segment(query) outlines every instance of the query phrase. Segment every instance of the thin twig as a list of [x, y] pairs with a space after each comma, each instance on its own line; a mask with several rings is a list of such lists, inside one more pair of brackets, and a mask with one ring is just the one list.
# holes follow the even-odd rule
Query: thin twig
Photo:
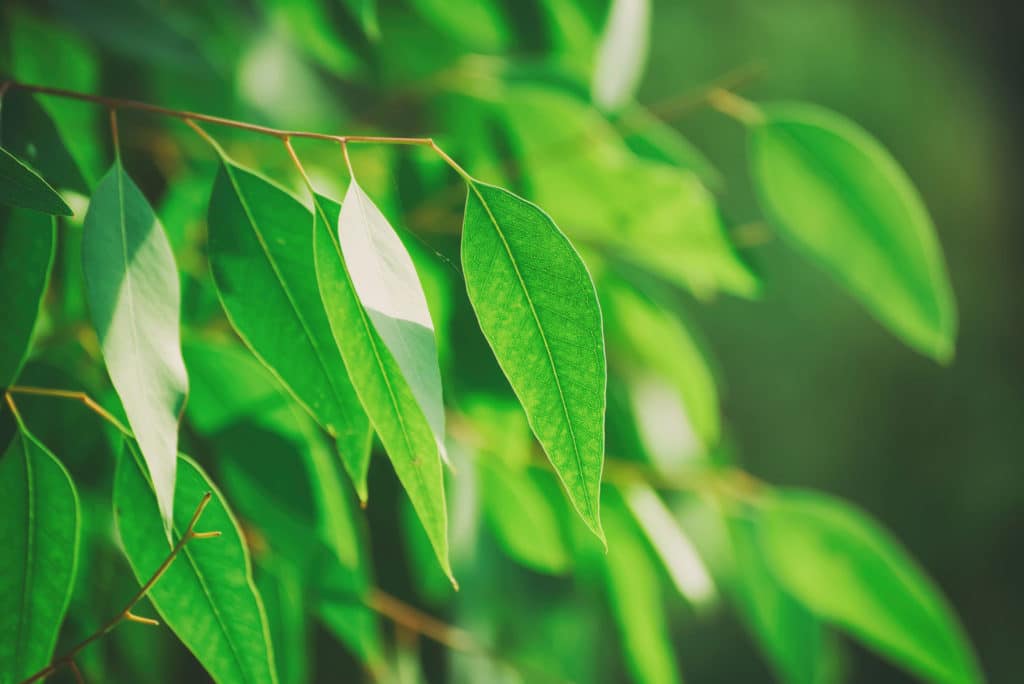
[[125, 435], [134, 439], [133, 433], [116, 418], [85, 392], [68, 390], [15, 385], [6, 389], [9, 394], [20, 394], [38, 396], [45, 396], [75, 400], [81, 402], [92, 411], [108, 422]]
[[195, 532], [195, 527], [200, 517], [212, 498], [212, 492], [206, 492], [199, 503], [186, 529], [165, 559], [135, 595], [131, 598], [123, 609], [99, 629], [35, 674], [24, 680], [21, 684], [27, 684], [44, 679], [65, 665], [76, 669], [74, 658], [81, 650], [110, 632], [125, 620], [148, 624], [157, 624], [155, 620], [140, 617], [131, 612], [136, 604], [146, 595], [165, 573], [186, 545], [192, 540], [220, 536], [220, 532]]

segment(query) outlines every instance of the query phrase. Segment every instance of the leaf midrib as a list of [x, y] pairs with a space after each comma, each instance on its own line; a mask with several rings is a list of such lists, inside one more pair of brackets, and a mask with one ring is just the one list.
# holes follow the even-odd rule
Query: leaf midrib
[[558, 393], [563, 414], [565, 418], [574, 452], [576, 465], [580, 475], [581, 486], [588, 513], [596, 518], [593, 503], [589, 491], [585, 472], [573, 422], [570, 418], [564, 393], [550, 346], [524, 279], [506, 238], [488, 204], [474, 182], [469, 182], [470, 186], [481, 203], [499, 237], [516, 274], [520, 286], [529, 305], [532, 316], [544, 346]]

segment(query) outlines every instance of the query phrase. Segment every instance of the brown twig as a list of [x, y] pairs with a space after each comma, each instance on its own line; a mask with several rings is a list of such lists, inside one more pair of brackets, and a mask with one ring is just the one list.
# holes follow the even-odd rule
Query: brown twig
[[111, 424], [126, 436], [134, 438], [133, 433], [116, 418], [93, 399], [86, 392], [67, 390], [15, 385], [7, 388], [7, 393], [37, 396], [45, 396], [75, 400], [81, 402], [89, 409]]
[[132, 610], [135, 606], [152, 588], [168, 569], [187, 543], [195, 539], [202, 539], [220, 536], [221, 532], [196, 532], [194, 528], [212, 497], [212, 492], [206, 492], [197, 506], [187, 527], [166, 558], [120, 612], [92, 634], [38, 672], [24, 680], [21, 684], [27, 684], [44, 679], [65, 665], [77, 669], [73, 659], [81, 650], [110, 632], [125, 620], [151, 625], [159, 624], [154, 620], [135, 615]]

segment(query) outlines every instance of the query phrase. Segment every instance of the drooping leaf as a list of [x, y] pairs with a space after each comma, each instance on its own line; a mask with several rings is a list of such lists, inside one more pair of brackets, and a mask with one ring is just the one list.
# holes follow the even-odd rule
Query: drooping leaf
[[620, 630], [628, 664], [635, 680], [639, 682], [681, 682], [668, 633], [667, 618], [660, 589], [661, 579], [652, 555], [621, 496], [615, 489], [608, 488], [605, 495], [605, 522], [608, 530], [609, 550], [605, 559], [606, 585], [612, 609]]
[[339, 242], [352, 284], [369, 319], [394, 359], [432, 429], [442, 459], [448, 459], [444, 447], [445, 431], [445, 418], [437, 347], [432, 320], [423, 289], [411, 258], [399, 237], [381, 212], [353, 178], [341, 207], [338, 223]]
[[811, 492], [784, 491], [767, 498], [759, 512], [758, 538], [770, 568], [785, 589], [822, 619], [836, 625], [915, 674], [935, 683], [958, 684], [984, 681], [971, 648], [954, 615], [938, 589], [894, 539], [867, 516], [839, 500]]
[[0, 207], [0, 281], [4, 286], [6, 293], [4, 297], [3, 332], [0, 336], [0, 387], [6, 387], [14, 383], [27, 357], [34, 327], [40, 312], [53, 264], [56, 238], [56, 228], [54, 219], [38, 212]]
[[0, 101], [0, 145], [36, 170], [54, 189], [67, 189], [86, 194], [90, 190], [80, 171], [77, 164], [66, 148], [53, 121], [32, 93], [15, 88], [9, 90]]
[[632, 99], [639, 84], [647, 59], [651, 10], [649, 0], [612, 0], [597, 52], [595, 68], [591, 86], [593, 101], [606, 110], [618, 109]]
[[188, 380], [180, 347], [180, 291], [176, 265], [164, 229], [140, 190], [129, 177], [118, 159], [98, 184], [85, 219], [82, 249], [84, 278], [91, 317], [99, 339], [107, 369], [141, 449], [156, 492], [162, 516], [169, 528], [171, 523], [178, 439], [178, 424], [188, 393]]
[[431, 426], [403, 374], [359, 300], [336, 236], [341, 207], [330, 199], [317, 195], [314, 240], [316, 275], [333, 334], [360, 400], [420, 519], [442, 568], [451, 579], [448, 549], [447, 513], [440, 454]]
[[309, 681], [310, 650], [309, 641], [309, 628], [303, 604], [303, 586], [300, 575], [285, 563], [258, 564], [255, 573], [255, 583], [264, 605], [274, 651], [274, 659], [279, 681], [283, 684], [304, 684]]
[[20, 424], [14, 438], [0, 462], [0, 537], [4, 545], [4, 558], [0, 566], [0, 682], [19, 682], [43, 669], [51, 660], [59, 631], [69, 604], [76, 571], [80, 530], [79, 500], [73, 482], [63, 465]]
[[217, 291], [229, 319], [243, 341], [288, 390], [337, 441], [338, 450], [363, 499], [368, 458], [367, 443], [369, 427], [336, 344], [317, 287], [313, 261], [312, 215], [296, 199], [275, 185], [224, 158], [212, 192], [208, 217], [210, 261]]
[[461, 251], [467, 291], [481, 328], [512, 387], [526, 411], [530, 425], [566, 488], [570, 499], [590, 529], [603, 540], [600, 519], [600, 485], [604, 454], [604, 426], [606, 371], [601, 313], [594, 287], [585, 265], [566, 237], [540, 208], [503, 189], [472, 181], [467, 196]]
[[764, 120], [752, 125], [750, 135], [751, 173], [764, 211], [776, 227], [799, 248], [812, 257], [856, 297], [880, 321], [907, 344], [941, 362], [949, 362], [954, 352], [957, 317], [955, 303], [934, 225], [916, 189], [891, 155], [864, 130], [834, 113], [807, 105], [792, 104], [763, 107]]
[[33, 210], [54, 215], [72, 215], [71, 209], [56, 191], [35, 171], [4, 148], [0, 148], [0, 204]]
[[[277, 682], [268, 626], [261, 600], [254, 586], [248, 552], [240, 528], [217, 488], [191, 459], [180, 455], [175, 493], [173, 536], [175, 542], [186, 528], [197, 506], [208, 491], [214, 495], [202, 515], [197, 531], [221, 531], [221, 537], [188, 542], [148, 594], [149, 599], [164, 621], [219, 684]], [[135, 445], [129, 440], [117, 466], [114, 489], [115, 520], [128, 561], [138, 581], [145, 582], [168, 556], [172, 547], [165, 534], [156, 498]]]

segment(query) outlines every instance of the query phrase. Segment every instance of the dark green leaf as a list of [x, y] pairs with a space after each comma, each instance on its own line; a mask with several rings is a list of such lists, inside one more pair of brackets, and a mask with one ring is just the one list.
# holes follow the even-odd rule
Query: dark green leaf
[[912, 672], [932, 681], [950, 684], [984, 681], [970, 646], [941, 593], [893, 538], [866, 515], [838, 500], [811, 492], [787, 491], [767, 498], [759, 513], [758, 536], [770, 568], [787, 591], [822, 619], [837, 625]]
[[[175, 499], [174, 540], [185, 530], [196, 507], [208, 491], [214, 493], [201, 518], [198, 531], [221, 531], [221, 537], [190, 541], [147, 595], [163, 619], [219, 684], [276, 682], [269, 631], [261, 600], [254, 586], [247, 549], [240, 529], [219, 491], [196, 464], [182, 455], [179, 459]], [[117, 466], [114, 493], [115, 517], [125, 552], [138, 582], [145, 582], [168, 556], [171, 546], [165, 534], [156, 498], [135, 445], [129, 440]]]
[[482, 330], [526, 412], [530, 425], [565, 485], [571, 501], [592, 531], [603, 540], [599, 510], [601, 477], [604, 455], [604, 424], [606, 372], [601, 312], [588, 270], [566, 237], [540, 208], [503, 189], [471, 181], [467, 199], [462, 240], [462, 262], [467, 291]]
[[365, 495], [368, 423], [336, 346], [317, 286], [313, 261], [313, 216], [286, 191], [224, 158], [211, 195], [208, 220], [210, 260], [216, 287], [229, 320], [249, 348], [338, 442], [338, 449], [363, 499]]
[[168, 527], [171, 523], [178, 438], [178, 424], [188, 392], [188, 379], [180, 349], [180, 290], [174, 257], [161, 224], [146, 199], [117, 160], [98, 184], [85, 219], [82, 250], [87, 299], [107, 369], [143, 454], [156, 491], [162, 515]]
[[55, 220], [43, 214], [27, 210], [0, 208], [0, 281], [9, 293], [5, 298], [3, 321], [3, 332], [0, 336], [0, 386], [6, 387], [14, 383], [28, 354], [32, 335], [43, 301], [53, 264], [56, 236]]
[[764, 212], [780, 231], [825, 268], [884, 324], [911, 346], [943, 363], [953, 356], [957, 323], [956, 308], [941, 250], [931, 218], [914, 186], [889, 153], [871, 136], [851, 122], [827, 110], [796, 104], [764, 107], [764, 120], [752, 125], [750, 140], [752, 174]]
[[272, 565], [260, 564], [256, 569], [255, 582], [265, 607], [270, 633], [274, 647], [274, 658], [279, 680], [284, 684], [304, 684], [309, 681], [309, 663], [310, 659], [309, 628], [303, 604], [303, 586], [300, 575], [285, 563], [277, 563]]
[[57, 637], [69, 603], [76, 570], [79, 539], [79, 501], [74, 485], [62, 464], [21, 425], [0, 463], [0, 538], [5, 546], [3, 561], [0, 565], [0, 682], [18, 682], [44, 668], [51, 660]]
[[56, 191], [40, 176], [32, 169], [5, 149], [0, 147], [0, 204], [33, 210], [54, 215], [72, 215], [71, 209]]
[[0, 143], [4, 148], [29, 164], [55, 188], [71, 190], [85, 194], [90, 191], [75, 161], [67, 150], [53, 121], [32, 94], [12, 87], [4, 96], [0, 105]]

